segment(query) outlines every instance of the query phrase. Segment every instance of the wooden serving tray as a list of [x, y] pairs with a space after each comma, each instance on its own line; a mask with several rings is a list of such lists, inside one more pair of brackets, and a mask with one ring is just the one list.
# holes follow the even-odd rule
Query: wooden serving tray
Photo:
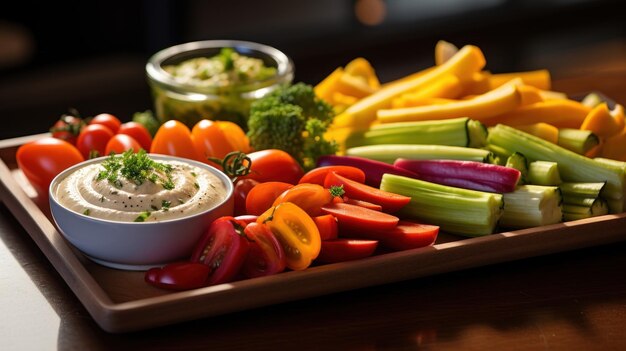
[[476, 238], [464, 238], [442, 234], [434, 246], [399, 252], [387, 253], [356, 261], [312, 267], [300, 272], [287, 272], [272, 276], [245, 280], [182, 292], [170, 292], [151, 287], [143, 281], [143, 273], [115, 270], [98, 265], [88, 260], [68, 243], [57, 230], [51, 219], [48, 203], [39, 203], [32, 188], [16, 165], [15, 153], [19, 145], [46, 135], [42, 134], [0, 141], [0, 198], [15, 216], [99, 325], [108, 332], [126, 332], [144, 329], [316, 296], [497, 263], [626, 240], [626, 213], [604, 216], [558, 224], [502, 233]]

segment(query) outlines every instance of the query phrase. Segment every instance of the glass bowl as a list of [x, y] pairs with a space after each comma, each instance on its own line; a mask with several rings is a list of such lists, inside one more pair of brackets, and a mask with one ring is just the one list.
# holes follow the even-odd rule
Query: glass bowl
[[[247, 130], [247, 118], [249, 114], [250, 104], [254, 101], [266, 95], [280, 86], [289, 83], [293, 80], [294, 68], [292, 60], [282, 52], [270, 46], [252, 42], [231, 40], [210, 40], [187, 43], [170, 47], [158, 52], [151, 57], [146, 65], [146, 73], [152, 92], [156, 117], [162, 122], [172, 119], [178, 120], [186, 124], [190, 128], [202, 119], [221, 120], [228, 120], [236, 123]], [[164, 66], [175, 65], [193, 58], [204, 57], [212, 57], [218, 55], [223, 48], [231, 48], [241, 55], [262, 60], [264, 66], [276, 68], [276, 74], [266, 79], [237, 84], [221, 84], [202, 86], [181, 82], [165, 70]]]

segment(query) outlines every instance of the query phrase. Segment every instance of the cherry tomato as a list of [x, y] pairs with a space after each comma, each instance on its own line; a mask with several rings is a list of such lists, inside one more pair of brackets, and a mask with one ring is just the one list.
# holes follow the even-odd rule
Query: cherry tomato
[[272, 232], [277, 238], [281, 244], [285, 253], [287, 267], [293, 270], [303, 270], [310, 266], [311, 262], [318, 256], [321, 246], [321, 240], [319, 232], [312, 218], [304, 211], [292, 203], [285, 202], [269, 209], [258, 218], [257, 223], [267, 224]]
[[198, 154], [204, 156], [204, 158], [213, 157], [221, 159], [227, 154], [234, 150], [228, 141], [222, 130], [215, 121], [204, 119], [196, 123], [191, 132], [191, 137], [195, 148]]
[[200, 157], [196, 150], [192, 141], [190, 129], [182, 123], [176, 120], [169, 120], [162, 125], [158, 130], [152, 142], [150, 152], [153, 153], [162, 154], [186, 158], [203, 162], [207, 161], [204, 158]]
[[128, 135], [124, 134], [116, 134], [107, 143], [104, 155], [110, 155], [113, 151], [113, 153], [120, 154], [128, 150], [132, 149], [135, 153], [142, 149], [141, 145], [132, 137]]
[[117, 133], [118, 129], [120, 128], [121, 122], [116, 116], [107, 113], [103, 113], [95, 116], [89, 122], [90, 126], [92, 124], [98, 124], [103, 125], [110, 129], [113, 133]]
[[79, 134], [82, 129], [85, 125], [84, 121], [80, 118], [73, 116], [67, 115], [63, 115], [50, 129], [52, 137], [60, 139], [68, 142], [75, 145]]
[[78, 150], [71, 144], [65, 141], [51, 137], [47, 137], [36, 141], [25, 144], [19, 147], [16, 154], [17, 163], [19, 167], [40, 196], [47, 196], [50, 184], [54, 177], [64, 170], [85, 160]]
[[266, 183], [261, 183], [253, 187], [248, 193], [246, 199], [246, 213], [259, 216], [272, 206], [276, 198], [277, 198], [285, 191], [293, 187], [292, 184], [281, 182], [264, 182]]
[[409, 197], [384, 191], [349, 179], [334, 172], [329, 172], [326, 177], [324, 184], [324, 186], [328, 188], [332, 186], [342, 186], [346, 196], [349, 198], [366, 201], [376, 204], [381, 205], [384, 212], [392, 213], [397, 211], [410, 202], [411, 198]]
[[245, 177], [254, 179], [262, 183], [272, 181], [278, 181], [292, 184], [296, 184], [303, 175], [303, 170], [296, 160], [286, 152], [278, 149], [268, 149], [249, 153], [248, 157], [252, 160], [251, 173]]
[[334, 172], [349, 179], [353, 180], [360, 183], [365, 183], [365, 173], [360, 169], [355, 167], [349, 166], [335, 165], [337, 166], [324, 166], [312, 169], [305, 174], [303, 176], [299, 181], [299, 183], [312, 183], [322, 185], [324, 185], [325, 179], [329, 172]]
[[256, 223], [251, 223], [246, 226], [244, 231], [249, 240], [251, 240], [247, 257], [242, 268], [242, 273], [247, 277], [256, 277], [270, 275], [282, 272], [286, 267], [286, 260], [284, 251], [280, 243], [267, 225]]
[[208, 284], [208, 277], [211, 271], [210, 267], [202, 263], [190, 262], [177, 262], [161, 267], [152, 268], [147, 271], [144, 276], [145, 281], [150, 284], [160, 288], [172, 290], [188, 290], [203, 287]]
[[106, 146], [109, 141], [115, 134], [106, 126], [99, 124], [91, 124], [83, 128], [77, 140], [76, 146], [85, 159], [106, 155]]
[[258, 218], [258, 216], [254, 215], [239, 215], [235, 217], [236, 220], [243, 223], [247, 226], [249, 224], [253, 222], [256, 222]]
[[327, 240], [337, 239], [338, 235], [338, 228], [337, 219], [332, 215], [326, 214], [328, 215], [324, 215], [312, 217], [320, 233], [320, 237], [322, 241]]
[[152, 138], [149, 132], [142, 124], [132, 121], [121, 124], [117, 132], [119, 134], [123, 134], [128, 135], [134, 138], [141, 146], [146, 152], [150, 151], [152, 140]]
[[231, 281], [237, 276], [246, 258], [249, 247], [248, 241], [243, 233], [245, 223], [240, 222], [229, 216], [219, 218], [212, 223], [208, 230], [199, 241], [195, 248], [191, 258], [191, 262], [199, 262], [208, 266], [211, 270], [207, 281], [209, 285], [219, 284]]
[[232, 149], [246, 153], [250, 153], [252, 150], [249, 143], [249, 140], [244, 131], [236, 123], [229, 121], [216, 121], [216, 122], [224, 134]]
[[303, 183], [294, 186], [280, 194], [273, 203], [272, 207], [284, 202], [289, 202], [293, 203], [305, 211], [311, 216], [316, 216], [321, 215], [321, 207], [331, 202], [332, 198], [330, 191], [322, 186], [317, 184]]
[[234, 186], [234, 215], [237, 216], [247, 214], [246, 205], [246, 201], [248, 194], [251, 190], [253, 188], [260, 183], [255, 180], [251, 179], [238, 179]]
[[390, 230], [369, 230], [365, 231], [361, 230], [352, 231], [345, 234], [351, 237], [379, 240], [384, 247], [396, 250], [404, 250], [423, 247], [431, 245], [435, 242], [439, 231], [439, 227], [434, 225], [423, 224], [411, 221], [401, 220], [396, 227]]
[[340, 236], [344, 231], [373, 230], [380, 230], [382, 231], [395, 229], [400, 218], [392, 215], [358, 206], [342, 203], [332, 203], [322, 207], [322, 211], [337, 218], [340, 230]]
[[316, 261], [322, 263], [331, 263], [342, 262], [365, 258], [373, 255], [378, 245], [378, 240], [348, 239], [336, 239], [334, 240], [327, 240], [322, 242], [321, 251]]

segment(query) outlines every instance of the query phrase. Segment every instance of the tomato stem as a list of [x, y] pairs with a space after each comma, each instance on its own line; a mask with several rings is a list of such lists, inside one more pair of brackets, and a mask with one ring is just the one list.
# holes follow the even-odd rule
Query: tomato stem
[[244, 153], [240, 151], [233, 151], [229, 153], [222, 159], [212, 157], [208, 157], [208, 160], [215, 162], [221, 165], [224, 173], [234, 182], [237, 180], [237, 177], [245, 176], [251, 173], [252, 160]]

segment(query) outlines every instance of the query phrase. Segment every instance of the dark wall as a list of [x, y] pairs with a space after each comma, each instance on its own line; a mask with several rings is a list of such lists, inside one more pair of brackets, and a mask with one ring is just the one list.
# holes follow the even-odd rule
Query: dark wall
[[[292, 57], [296, 66], [296, 80], [315, 84], [335, 68], [359, 55], [371, 61], [384, 82], [432, 65], [433, 48], [437, 40], [444, 39], [460, 45], [471, 43], [481, 46], [487, 57], [489, 69], [498, 72], [540, 68], [542, 56], [601, 41], [625, 37], [624, 21], [616, 8], [620, 1], [606, 0], [436, 0], [428, 1], [396, 0], [378, 1], [386, 7], [384, 21], [377, 25], [364, 25], [356, 15], [357, 0], [191, 1], [76, 1], [42, 2], [24, 1], [10, 5], [0, 13], [0, 116], [5, 128], [0, 129], [0, 139], [44, 131], [61, 114], [72, 106], [87, 115], [110, 111], [126, 121], [135, 112], [150, 108], [150, 97], [143, 70], [147, 58], [159, 49], [187, 41], [213, 39], [236, 39], [257, 41], [277, 47]], [[16, 36], [25, 45], [14, 47]], [[376, 6], [377, 0], [369, 0], [369, 9]], [[546, 67], [558, 74], [559, 67]]]

